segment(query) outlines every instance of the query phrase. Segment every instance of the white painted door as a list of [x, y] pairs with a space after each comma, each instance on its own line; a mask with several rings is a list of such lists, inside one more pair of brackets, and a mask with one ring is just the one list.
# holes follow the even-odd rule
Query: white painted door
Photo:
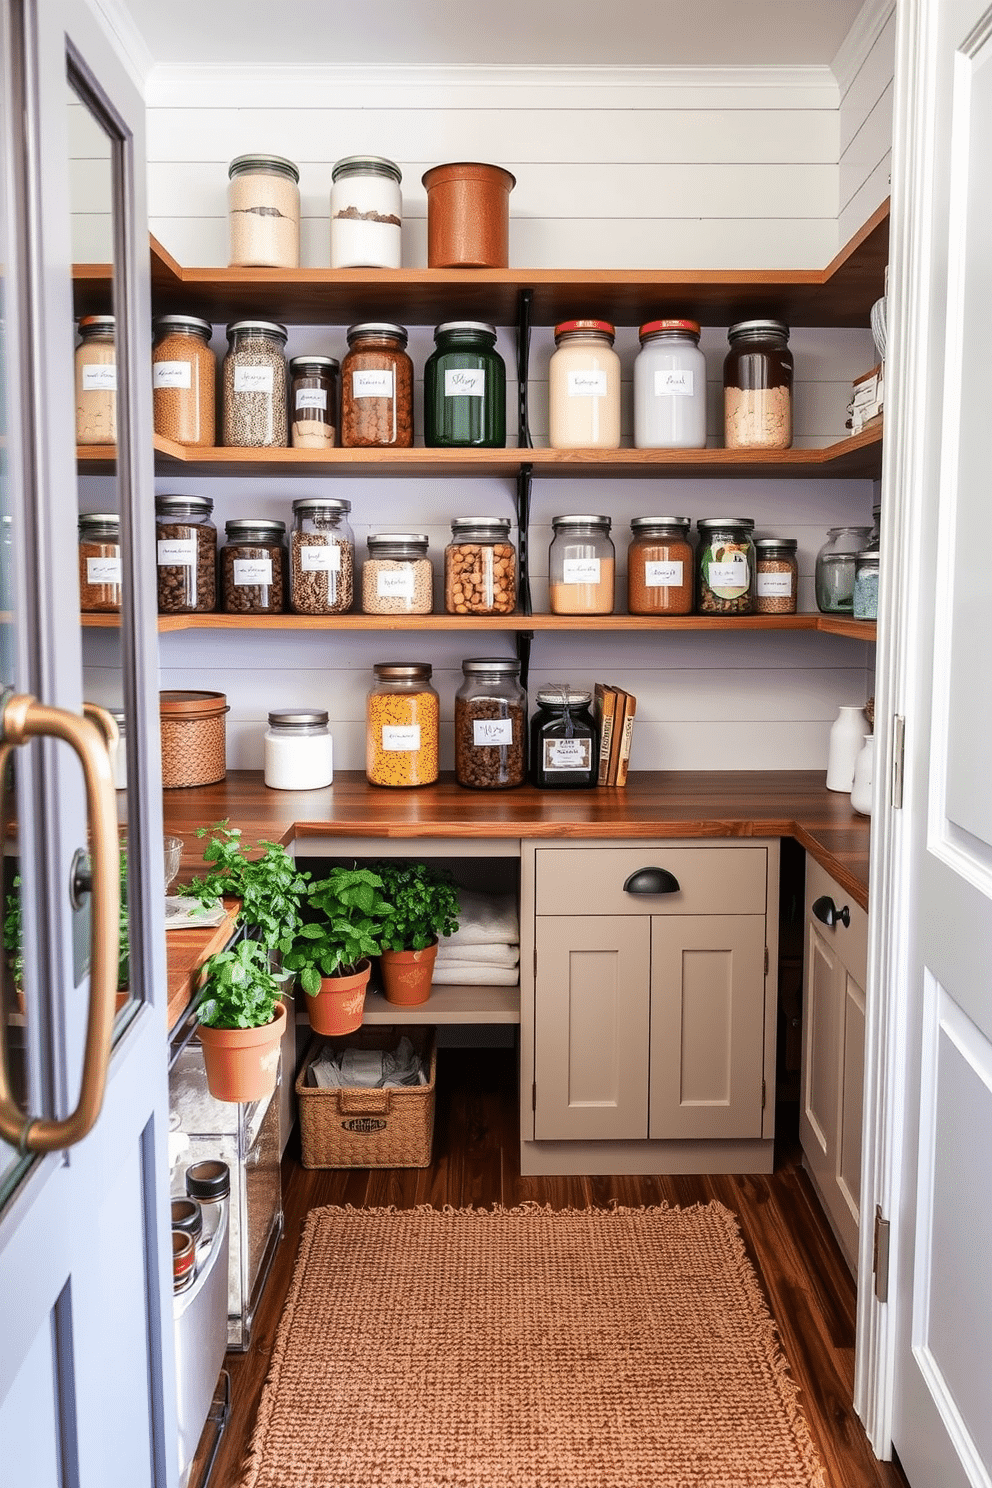
[[[25, 961], [18, 991], [4, 967], [0, 1024], [0, 1477], [26, 1488], [170, 1488], [177, 1478], [169, 1214], [161, 804], [158, 762], [151, 469], [147, 239], [142, 104], [85, 0], [3, 0], [0, 4], [0, 537], [0, 714], [10, 790], [0, 789], [6, 939]], [[104, 636], [120, 667], [85, 673], [77, 564], [77, 506], [120, 513], [122, 614]], [[109, 404], [116, 410], [116, 449], [94, 450], [101, 483], [76, 485], [73, 293], [117, 319], [109, 356], [85, 384], [86, 419]], [[102, 729], [81, 716], [84, 701], [124, 703], [128, 743], [128, 791], [117, 798]], [[117, 893], [121, 828], [126, 838], [128, 966], [118, 966]], [[113, 278], [73, 266], [73, 229], [83, 258], [113, 262]], [[54, 730], [72, 739], [88, 760], [85, 777], [72, 746], [34, 735]], [[93, 886], [88, 893], [78, 856], [89, 848]], [[111, 675], [119, 696], [98, 695]]]

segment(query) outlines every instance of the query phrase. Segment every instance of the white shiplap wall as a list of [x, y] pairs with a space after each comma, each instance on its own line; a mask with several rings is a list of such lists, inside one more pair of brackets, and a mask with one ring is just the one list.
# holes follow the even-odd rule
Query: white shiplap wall
[[834, 63], [840, 90], [839, 224], [840, 244], [848, 241], [889, 194], [892, 135], [892, 109], [895, 37], [895, 0], [869, 0]]

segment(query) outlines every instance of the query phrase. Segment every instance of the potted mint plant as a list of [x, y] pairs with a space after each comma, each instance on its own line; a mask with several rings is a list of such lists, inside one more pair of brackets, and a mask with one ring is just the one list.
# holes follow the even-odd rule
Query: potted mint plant
[[241, 903], [238, 918], [268, 950], [283, 953], [289, 949], [303, 921], [301, 912], [311, 876], [299, 870], [291, 856], [281, 844], [261, 839], [252, 848], [243, 842], [240, 828], [230, 827], [227, 819], [197, 830], [197, 837], [209, 837], [203, 856], [209, 870], [205, 874], [192, 880], [184, 892], [208, 906], [224, 897], [237, 898]]
[[203, 995], [197, 1013], [208, 1086], [215, 1099], [234, 1103], [261, 1099], [275, 1088], [279, 1058], [279, 1047], [288, 1015], [279, 984], [271, 971], [265, 946], [259, 940], [244, 938], [232, 949], [216, 952], [202, 965], [201, 980]]
[[324, 878], [311, 883], [303, 909], [304, 920], [283, 960], [285, 967], [298, 973], [299, 982], [307, 996], [308, 1015], [314, 1031], [327, 1035], [349, 1033], [361, 1026], [366, 991], [371, 969], [371, 958], [380, 953], [382, 928], [391, 908], [382, 895], [382, 879], [370, 869], [335, 867]]
[[457, 887], [450, 872], [433, 864], [396, 859], [378, 861], [373, 867], [382, 880], [384, 896], [391, 907], [382, 932], [382, 950], [380, 959], [385, 995], [388, 1001], [400, 1005], [417, 1005], [428, 1000], [439, 938], [453, 933], [458, 927], [459, 901]]

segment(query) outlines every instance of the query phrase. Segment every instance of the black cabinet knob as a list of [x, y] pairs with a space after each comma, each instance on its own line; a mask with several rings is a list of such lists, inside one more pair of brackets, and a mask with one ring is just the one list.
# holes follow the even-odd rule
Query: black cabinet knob
[[628, 877], [623, 886], [624, 892], [646, 895], [678, 893], [681, 887], [676, 877], [669, 871], [660, 867], [649, 866], [636, 871]]
[[832, 898], [828, 895], [821, 897], [814, 901], [811, 907], [813, 915], [828, 927], [833, 927], [838, 921], [846, 927], [850, 926], [850, 911], [848, 906], [844, 905], [841, 909], [837, 908]]

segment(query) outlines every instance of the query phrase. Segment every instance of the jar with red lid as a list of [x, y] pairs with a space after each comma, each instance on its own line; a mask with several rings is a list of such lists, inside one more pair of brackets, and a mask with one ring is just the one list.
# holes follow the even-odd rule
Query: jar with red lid
[[704, 355], [699, 349], [700, 327], [694, 320], [653, 320], [642, 325], [639, 332], [641, 349], [634, 363], [634, 444], [636, 448], [703, 448], [706, 443], [706, 367]]
[[570, 320], [555, 326], [556, 351], [551, 356], [549, 368], [549, 434], [551, 447], [559, 449], [578, 448], [618, 448], [620, 444], [620, 360], [613, 348], [615, 329], [609, 322], [597, 320]]

